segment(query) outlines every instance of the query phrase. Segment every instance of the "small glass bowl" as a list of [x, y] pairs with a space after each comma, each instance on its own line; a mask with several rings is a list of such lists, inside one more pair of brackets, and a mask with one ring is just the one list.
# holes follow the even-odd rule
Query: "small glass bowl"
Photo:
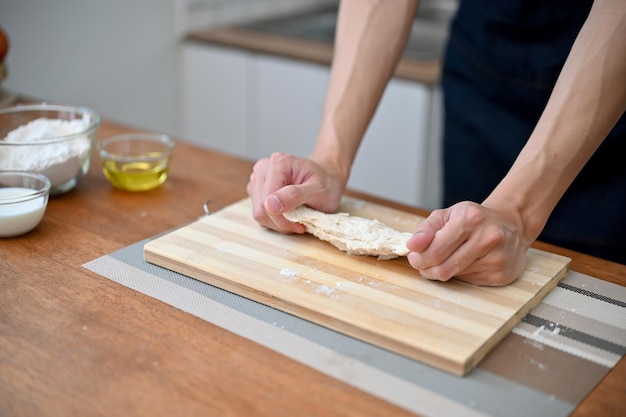
[[167, 178], [171, 155], [175, 147], [175, 143], [168, 135], [155, 133], [135, 133], [119, 135], [109, 138], [97, 143], [97, 149], [101, 160], [103, 173], [112, 185], [117, 188], [128, 191], [146, 191], [157, 187], [164, 183]]
[[[60, 195], [74, 188], [87, 172], [89, 168], [97, 130], [100, 124], [100, 116], [87, 107], [45, 104], [19, 105], [0, 109], [0, 171], [14, 171], [35, 172], [45, 175], [51, 182], [50, 196]], [[72, 133], [59, 135], [59, 131]]]
[[17, 171], [0, 171], [0, 237], [3, 238], [19, 236], [33, 230], [41, 221], [47, 207], [51, 183], [47, 177], [41, 174]]

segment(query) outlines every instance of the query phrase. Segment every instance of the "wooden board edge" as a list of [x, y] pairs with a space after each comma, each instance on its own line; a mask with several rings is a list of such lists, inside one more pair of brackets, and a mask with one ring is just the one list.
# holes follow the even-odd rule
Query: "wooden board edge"
[[[563, 256], [544, 252], [551, 257], [557, 257], [565, 262], [562, 268], [558, 271], [550, 282], [544, 285], [535, 297], [530, 300], [523, 306], [519, 309], [517, 313], [513, 316], [500, 328], [494, 333], [493, 337], [488, 340], [480, 347], [476, 351], [463, 365], [463, 375], [467, 374], [479, 364], [495, 346], [503, 340], [520, 323], [522, 319], [534, 309], [567, 275], [571, 269], [571, 259]], [[535, 250], [541, 253], [545, 251]]]
[[[192, 278], [253, 301], [258, 302], [332, 330], [395, 353], [400, 354], [428, 366], [445, 371], [457, 376], [463, 376], [465, 372], [464, 364], [443, 357], [435, 353], [422, 350], [393, 340], [362, 328], [357, 328], [341, 320], [312, 309], [306, 308], [253, 290], [247, 287], [233, 284], [231, 280], [226, 280], [217, 275], [174, 261], [156, 252], [151, 251], [150, 241], [144, 244], [143, 252], [145, 261], [158, 266]], [[208, 274], [215, 280], [209, 283], [201, 277]], [[368, 341], [362, 339], [365, 332]]]
[[[553, 288], [566, 276], [570, 269], [571, 259], [564, 256], [538, 249], [531, 248], [530, 250], [540, 255], [564, 262], [564, 264], [550, 281], [542, 287], [536, 296], [526, 302], [518, 312], [508, 320], [482, 345], [464, 361], [454, 361], [434, 354], [430, 352], [400, 343], [371, 332], [367, 332], [371, 344], [419, 361], [424, 364], [450, 373], [459, 376], [464, 376], [477, 366], [492, 349], [520, 323], [522, 318], [538, 305]], [[367, 329], [357, 328], [334, 317], [325, 315], [313, 310], [299, 306], [240, 285], [234, 285], [230, 280], [226, 280], [214, 274], [183, 264], [175, 262], [168, 258], [151, 251], [151, 244], [168, 235], [168, 233], [144, 244], [143, 252], [145, 261], [181, 274], [251, 300], [265, 304], [280, 310], [363, 341], [363, 333]], [[233, 206], [249, 204], [249, 198], [244, 198], [232, 204]], [[202, 274], [211, 276], [215, 281], [209, 282], [202, 278]], [[395, 211], [404, 212], [394, 208], [386, 208]], [[212, 215], [219, 215], [218, 211]], [[409, 215], [416, 216], [407, 211]], [[200, 222], [202, 218], [195, 221]]]

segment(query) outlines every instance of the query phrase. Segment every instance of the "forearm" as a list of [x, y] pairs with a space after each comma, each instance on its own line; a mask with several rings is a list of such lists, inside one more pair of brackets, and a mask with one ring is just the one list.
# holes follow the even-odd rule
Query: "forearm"
[[482, 205], [517, 214], [518, 223], [524, 231], [527, 239], [534, 240], [544, 227], [550, 214], [564, 193], [623, 113], [626, 107], [626, 9], [622, 0], [597, 0], [594, 5], [574, 44], [545, 109], [528, 141], [507, 175]]
[[386, 85], [393, 73], [404, 48], [418, 4], [418, 0], [343, 0], [340, 6], [332, 69], [317, 143], [310, 157], [332, 172], [345, 184], [348, 179], [350, 169], [365, 131], [375, 111]]

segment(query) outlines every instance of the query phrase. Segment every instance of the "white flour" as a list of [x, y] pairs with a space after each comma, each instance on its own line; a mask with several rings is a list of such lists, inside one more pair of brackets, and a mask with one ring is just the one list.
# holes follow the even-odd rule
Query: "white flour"
[[51, 138], [79, 133], [87, 129], [89, 120], [67, 120], [39, 118], [17, 128], [8, 133], [3, 142], [21, 144], [31, 143], [27, 146], [0, 146], [0, 170], [9, 170], [32, 171], [42, 173], [48, 177], [53, 187], [62, 184], [71, 179], [81, 170], [90, 150], [90, 139], [86, 136], [78, 136], [74, 139], [61, 142], [36, 144], [38, 142], [52, 139]]

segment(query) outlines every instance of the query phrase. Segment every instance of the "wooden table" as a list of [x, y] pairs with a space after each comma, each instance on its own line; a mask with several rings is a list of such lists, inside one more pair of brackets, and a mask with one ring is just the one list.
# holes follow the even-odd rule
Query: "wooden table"
[[[179, 142], [173, 156], [170, 178], [161, 188], [141, 193], [128, 193], [113, 189], [101, 173], [98, 156], [94, 156], [90, 172], [74, 190], [50, 201], [46, 215], [37, 229], [22, 237], [0, 240], [0, 416], [260, 416], [405, 416], [407, 412], [248, 340], [84, 269], [82, 264], [196, 219], [203, 214], [202, 205], [209, 197], [225, 206], [246, 196], [245, 186], [253, 164]], [[622, 360], [580, 406], [574, 416], [626, 415], [626, 361]], [[573, 270], [626, 286], [626, 267], [546, 245], [539, 245], [543, 249], [573, 257]], [[131, 130], [125, 127], [103, 121], [98, 136], [102, 138]]]

